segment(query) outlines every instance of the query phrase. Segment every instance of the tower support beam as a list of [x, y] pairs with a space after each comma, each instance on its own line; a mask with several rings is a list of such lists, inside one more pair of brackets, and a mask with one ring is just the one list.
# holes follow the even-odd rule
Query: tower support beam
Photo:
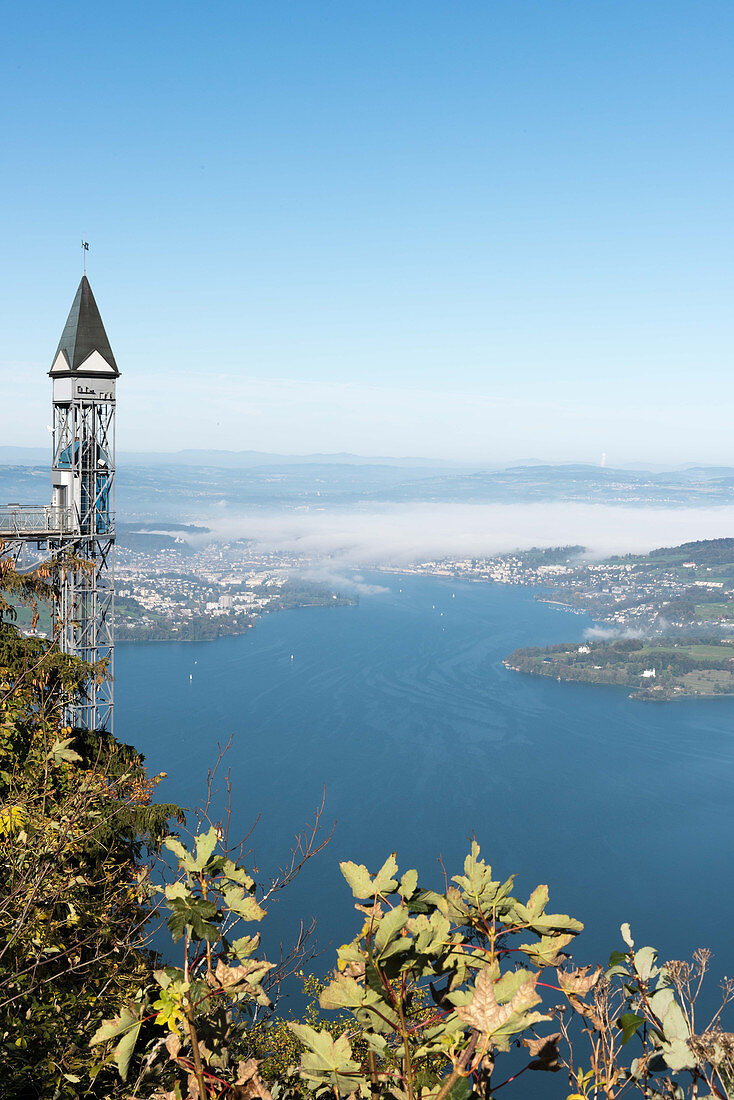
[[107, 676], [89, 681], [85, 697], [69, 707], [68, 721], [75, 727], [112, 731], [113, 707], [115, 515], [114, 511], [116, 382], [119, 372], [89, 282], [83, 275], [49, 373], [53, 381], [52, 504], [40, 508], [13, 504], [0, 509], [0, 538], [4, 542], [3, 553], [21, 559], [31, 543], [57, 561], [57, 594], [52, 611], [53, 632], [62, 651], [93, 664], [106, 661]]

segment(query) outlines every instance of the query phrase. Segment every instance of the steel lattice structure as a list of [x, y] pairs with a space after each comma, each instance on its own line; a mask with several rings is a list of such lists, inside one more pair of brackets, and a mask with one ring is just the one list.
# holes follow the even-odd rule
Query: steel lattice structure
[[113, 730], [114, 586], [114, 505], [116, 380], [120, 375], [86, 274], [80, 284], [49, 373], [53, 383], [52, 503], [46, 506], [9, 505], [0, 511], [0, 538], [4, 541], [3, 553], [11, 554], [22, 564], [30, 546], [56, 560], [58, 596], [52, 610], [53, 630], [62, 651], [93, 663], [106, 658], [109, 674], [99, 683], [89, 681], [85, 698], [69, 707], [68, 721], [75, 727]]

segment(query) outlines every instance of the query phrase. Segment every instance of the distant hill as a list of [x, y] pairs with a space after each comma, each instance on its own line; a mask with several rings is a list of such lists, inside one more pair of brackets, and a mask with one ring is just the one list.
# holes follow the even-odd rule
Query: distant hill
[[706, 565], [713, 565], [730, 564], [734, 562], [734, 538], [724, 538], [694, 541], [681, 544], [675, 547], [656, 549], [650, 552], [649, 559], [664, 558], [672, 562], [687, 559], [697, 564]]
[[[117, 451], [118, 463], [133, 466], [185, 466], [243, 470], [264, 467], [335, 466], [386, 466], [402, 469], [415, 469], [444, 472], [448, 475], [487, 475], [502, 474], [528, 478], [581, 479], [600, 482], [642, 480], [674, 484], [726, 480], [734, 479], [734, 467], [695, 464], [671, 468], [630, 463], [615, 467], [602, 467], [597, 464], [572, 462], [549, 463], [535, 458], [504, 463], [465, 462], [417, 456], [368, 456], [347, 452], [330, 453], [286, 454], [245, 450], [240, 451], [186, 448], [175, 452], [153, 451]], [[25, 466], [48, 465], [51, 457], [50, 440], [48, 447], [31, 447], [0, 445], [0, 465]]]
[[[420, 465], [420, 459], [367, 459], [356, 455], [306, 456], [300, 458], [251, 452], [186, 451], [175, 454], [121, 452], [117, 462], [116, 506], [119, 519], [152, 519], [156, 517], [178, 522], [233, 509], [343, 508], [386, 504], [582, 502], [636, 506], [706, 506], [734, 504], [734, 467], [696, 467], [686, 471], [655, 472], [613, 469], [590, 464], [528, 465], [500, 469]], [[22, 461], [6, 461], [17, 449], [0, 446], [0, 505], [15, 502], [37, 505], [50, 501], [50, 454], [29, 463], [35, 449], [20, 449]]]
[[121, 452], [120, 459], [132, 465], [183, 465], [241, 469], [262, 466], [338, 465], [396, 466], [405, 468], [416, 467], [435, 469], [467, 467], [471, 464], [416, 457], [363, 456], [344, 452], [328, 454], [319, 453], [295, 455], [250, 451], [211, 450], [201, 449], [185, 449], [177, 452]]
[[[240, 451], [189, 448], [174, 452], [153, 452], [119, 451], [117, 455], [118, 462], [123, 462], [129, 465], [143, 465], [188, 466], [244, 469], [263, 466], [324, 465], [395, 466], [403, 468], [452, 469], [476, 468], [476, 464], [471, 464], [431, 458], [414, 457], [366, 456], [344, 452], [338, 453], [317, 453], [301, 455], [271, 453], [248, 450]], [[11, 446], [3, 445], [0, 449], [0, 465], [34, 465], [50, 461], [52, 448]]]

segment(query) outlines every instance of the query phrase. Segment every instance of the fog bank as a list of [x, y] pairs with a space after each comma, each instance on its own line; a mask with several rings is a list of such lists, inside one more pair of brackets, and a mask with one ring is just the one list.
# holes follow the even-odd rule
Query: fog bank
[[442, 557], [476, 557], [538, 546], [582, 544], [595, 556], [639, 552], [688, 541], [734, 535], [734, 506], [700, 508], [662, 507], [630, 507], [571, 503], [537, 504], [410, 504], [344, 511], [321, 511], [310, 509], [272, 513], [256, 512], [235, 514], [223, 511], [203, 520], [218, 539], [252, 538], [262, 549], [288, 551], [313, 557], [328, 556], [348, 566], [399, 565]]

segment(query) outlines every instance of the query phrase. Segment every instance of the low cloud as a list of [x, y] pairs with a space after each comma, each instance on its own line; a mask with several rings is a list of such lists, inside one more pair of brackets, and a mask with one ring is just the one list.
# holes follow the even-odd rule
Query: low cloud
[[346, 573], [326, 566], [322, 567], [316, 566], [299, 571], [299, 575], [305, 580], [320, 583], [344, 594], [366, 596], [385, 594], [390, 591], [387, 587], [369, 582], [359, 573]]
[[640, 639], [646, 636], [643, 630], [632, 628], [620, 628], [597, 626], [593, 626], [584, 631], [584, 636], [587, 640], [598, 641], [611, 641], [627, 639]]
[[445, 557], [478, 557], [532, 547], [582, 544], [595, 556], [645, 552], [654, 548], [694, 540], [734, 535], [734, 506], [699, 508], [640, 508], [572, 503], [534, 504], [409, 504], [336, 511], [304, 508], [298, 511], [235, 513], [223, 510], [210, 517], [200, 518], [218, 539], [250, 538], [263, 550], [278, 550], [326, 560], [323, 565], [334, 571], [379, 565], [402, 565]]

